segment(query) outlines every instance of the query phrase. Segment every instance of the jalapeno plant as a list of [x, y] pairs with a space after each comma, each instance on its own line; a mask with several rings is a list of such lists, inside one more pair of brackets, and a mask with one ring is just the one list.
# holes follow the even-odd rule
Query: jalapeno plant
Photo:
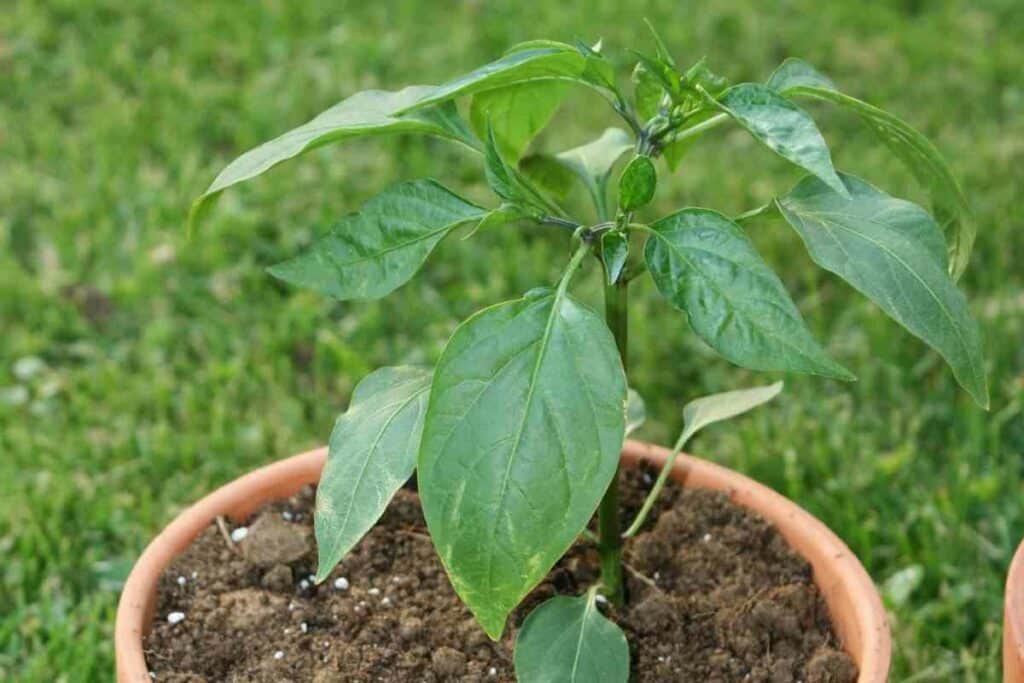
[[[630, 87], [622, 87], [601, 47], [536, 40], [516, 46], [498, 60], [438, 86], [360, 92], [232, 162], [193, 205], [193, 224], [222, 192], [308, 150], [353, 137], [403, 133], [442, 137], [477, 153], [496, 202], [481, 207], [431, 179], [401, 182], [371, 199], [300, 254], [269, 269], [276, 277], [341, 300], [380, 298], [407, 282], [449, 232], [536, 223], [564, 232], [576, 245], [559, 280], [475, 313], [455, 330], [434, 368], [389, 366], [361, 380], [331, 434], [328, 459], [317, 494], [315, 525], [321, 582], [380, 517], [396, 490], [416, 472], [427, 527], [453, 587], [491, 638], [501, 637], [509, 614], [581, 536], [597, 544], [601, 581], [580, 597], [560, 596], [543, 603], [525, 620], [516, 640], [515, 665], [520, 680], [626, 680], [630, 657], [623, 632], [596, 607], [599, 594], [618, 605], [626, 601], [621, 558], [622, 540], [638, 532], [683, 445], [703, 426], [748, 410], [778, 394], [780, 384], [698, 398], [684, 408], [684, 430], [636, 519], [621, 520], [617, 486], [620, 449], [627, 433], [643, 419], [642, 402], [626, 381], [629, 282], [648, 275], [665, 302], [685, 315], [694, 333], [725, 359], [745, 369], [804, 373], [842, 380], [855, 378], [817, 343], [780, 280], [744, 232], [747, 222], [777, 217], [795, 229], [816, 264], [845, 280], [945, 359], [959, 383], [982, 406], [988, 402], [979, 331], [955, 282], [966, 265], [975, 232], [963, 193], [934, 146], [904, 121], [842, 91], [805, 61], [788, 59], [763, 83], [729, 84], [701, 60], [683, 70], [656, 35], [649, 55], [637, 53]], [[661, 176], [681, 165], [695, 140], [726, 124], [736, 126], [808, 175], [767, 204], [732, 218], [709, 208], [687, 207], [651, 221], [645, 217]], [[835, 168], [825, 140], [800, 100], [821, 100], [854, 112], [906, 164], [930, 195], [933, 213]], [[594, 90], [606, 100], [625, 128], [609, 128], [586, 145], [553, 153], [524, 153], [574, 85]], [[603, 268], [604, 316], [572, 296], [574, 275], [589, 262]], [[580, 183], [592, 200], [593, 213], [571, 213], [562, 206], [571, 183]], [[597, 511], [596, 532], [586, 528]]]

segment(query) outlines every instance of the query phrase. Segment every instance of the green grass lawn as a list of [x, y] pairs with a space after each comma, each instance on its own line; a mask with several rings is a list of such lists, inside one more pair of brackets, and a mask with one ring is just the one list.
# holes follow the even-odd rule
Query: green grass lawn
[[[119, 586], [141, 548], [184, 504], [254, 466], [324, 442], [355, 381], [378, 365], [434, 361], [457, 322], [481, 307], [554, 280], [566, 259], [567, 241], [549, 232], [496, 230], [443, 244], [417, 280], [381, 302], [340, 304], [280, 285], [263, 272], [393, 180], [431, 175], [477, 199], [486, 196], [478, 159], [441, 141], [405, 138], [358, 141], [325, 149], [227, 194], [193, 240], [183, 230], [188, 203], [230, 158], [360, 89], [437, 82], [495, 57], [509, 44], [534, 37], [603, 39], [609, 48], [647, 42], [644, 15], [659, 27], [682, 62], [707, 54], [712, 68], [737, 81], [762, 79], [785, 56], [802, 56], [833, 76], [844, 89], [906, 117], [938, 143], [972, 198], [980, 232], [971, 268], [962, 281], [985, 334], [993, 409], [984, 413], [960, 390], [938, 358], [836, 279], [812, 267], [794, 233], [780, 223], [752, 226], [751, 234], [783, 278], [815, 333], [861, 380], [853, 385], [791, 376], [782, 401], [700, 439], [693, 450], [771, 484], [821, 518], [852, 547], [887, 595], [895, 640], [894, 681], [997, 681], [1003, 573], [1024, 529], [1024, 247], [1019, 196], [1024, 184], [1024, 16], [1015, 0], [858, 3], [786, 2], [589, 2], [585, 13], [563, 3], [481, 2], [210, 3], [10, 0], [0, 19], [0, 679], [24, 681], [110, 681], [112, 623]], [[664, 443], [679, 426], [683, 399], [769, 379], [730, 366], [701, 345], [644, 279], [635, 289], [631, 382], [646, 396], [651, 420], [640, 436]], [[744, 211], [789, 188], [798, 175], [736, 129], [723, 126], [698, 144], [650, 216], [690, 204]], [[922, 200], [911, 178], [852, 116], [812, 106], [841, 166], [900, 196]], [[537, 146], [576, 145], [616, 122], [597, 97], [580, 92]], [[598, 292], [593, 272], [578, 282], [579, 291]]]

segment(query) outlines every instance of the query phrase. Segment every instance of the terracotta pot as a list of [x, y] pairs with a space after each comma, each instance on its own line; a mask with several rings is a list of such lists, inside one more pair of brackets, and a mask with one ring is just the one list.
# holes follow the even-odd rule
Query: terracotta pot
[[1010, 567], [1006, 584], [1003, 641], [1003, 655], [1004, 683], [1024, 683], [1024, 542], [1018, 548]]
[[[686, 487], [728, 491], [734, 502], [755, 511], [776, 526], [791, 546], [813, 566], [814, 578], [827, 603], [839, 640], [860, 668], [859, 683], [882, 683], [887, 680], [892, 648], [886, 613], [872, 581], [853, 553], [824, 524], [778, 493], [731, 470], [685, 455], [679, 456], [672, 477]], [[306, 484], [317, 482], [326, 456], [326, 449], [314, 450], [266, 466], [225, 485], [184, 511], [150, 543], [129, 575], [119, 602], [115, 632], [117, 679], [120, 683], [150, 683], [142, 647], [142, 638], [149, 629], [155, 608], [158, 579], [165, 568], [220, 514], [242, 521], [268, 501], [290, 496]], [[627, 441], [622, 452], [623, 465], [631, 466], [644, 459], [658, 465], [670, 454], [667, 449], [635, 441]], [[1024, 613], [1024, 602], [1017, 602], [1018, 616]], [[1020, 555], [1015, 566], [1024, 574]]]

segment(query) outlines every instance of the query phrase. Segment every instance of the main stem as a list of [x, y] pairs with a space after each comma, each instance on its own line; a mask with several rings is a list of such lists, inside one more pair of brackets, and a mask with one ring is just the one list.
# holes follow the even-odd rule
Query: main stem
[[[625, 598], [623, 575], [621, 526], [619, 512], [619, 472], [617, 468], [615, 474], [599, 505], [598, 512], [598, 551], [600, 560], [601, 578], [605, 596], [615, 605], [620, 606], [624, 604]], [[621, 281], [604, 287], [606, 321], [614, 336], [624, 369], [627, 368], [628, 333], [627, 282]]]

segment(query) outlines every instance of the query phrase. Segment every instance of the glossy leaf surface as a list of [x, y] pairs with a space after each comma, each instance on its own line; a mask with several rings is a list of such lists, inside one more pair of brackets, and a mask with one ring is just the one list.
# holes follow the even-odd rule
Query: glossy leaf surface
[[623, 170], [619, 182], [619, 206], [624, 211], [632, 211], [642, 207], [650, 202], [656, 190], [657, 182], [657, 173], [653, 162], [649, 156], [639, 155], [633, 158]]
[[645, 259], [658, 291], [675, 307], [686, 313], [693, 329], [706, 343], [731, 362], [754, 370], [799, 372], [852, 380], [852, 375], [829, 357], [813, 338], [780, 280], [765, 262], [739, 227], [721, 214], [705, 209], [684, 209], [650, 225], [652, 234], [645, 247]]
[[455, 589], [492, 638], [500, 637], [507, 615], [546, 574], [584, 528], [616, 470], [625, 427], [626, 382], [612, 335], [599, 316], [560, 290], [543, 290], [485, 309], [464, 322], [454, 333], [437, 365], [418, 463], [418, 475], [424, 512], [431, 536]]
[[757, 139], [784, 158], [814, 174], [839, 193], [844, 193], [845, 189], [835, 172], [828, 147], [812, 118], [796, 105], [777, 92], [764, 85], [747, 83], [735, 86], [727, 90], [721, 97], [720, 106]]
[[359, 212], [346, 216], [326, 235], [315, 242], [300, 256], [271, 267], [268, 272], [284, 281], [312, 289], [340, 300], [377, 298], [386, 295], [409, 280], [421, 266], [436, 244], [452, 229], [463, 223], [484, 217], [487, 210], [466, 201], [432, 180], [416, 180], [398, 184], [369, 200]]
[[586, 595], [578, 597], [556, 596], [541, 604], [527, 617], [517, 636], [514, 657], [515, 672], [519, 683], [626, 683], [629, 678], [630, 655], [627, 641], [621, 629], [601, 614], [596, 605], [596, 593], [592, 590]]
[[607, 282], [612, 285], [618, 280], [627, 261], [629, 253], [629, 241], [626, 235], [617, 231], [609, 231], [601, 234], [601, 256], [605, 269]]
[[324, 580], [335, 566], [379, 519], [396, 491], [411, 477], [415, 468], [431, 381], [431, 370], [415, 367], [391, 367], [378, 369], [362, 380], [354, 391], [349, 409], [337, 419], [331, 435], [328, 456], [316, 493], [315, 529], [318, 551], [317, 582]]
[[947, 361], [960, 384], [983, 406], [988, 406], [988, 393], [978, 326], [971, 316], [965, 299], [945, 270], [940, 229], [928, 214], [915, 204], [888, 196], [860, 179], [844, 174], [843, 179], [853, 200], [843, 199], [815, 178], [806, 178], [776, 203], [782, 214], [801, 236], [813, 260], [822, 267], [838, 275], [874, 302], [891, 317], [936, 350]]

